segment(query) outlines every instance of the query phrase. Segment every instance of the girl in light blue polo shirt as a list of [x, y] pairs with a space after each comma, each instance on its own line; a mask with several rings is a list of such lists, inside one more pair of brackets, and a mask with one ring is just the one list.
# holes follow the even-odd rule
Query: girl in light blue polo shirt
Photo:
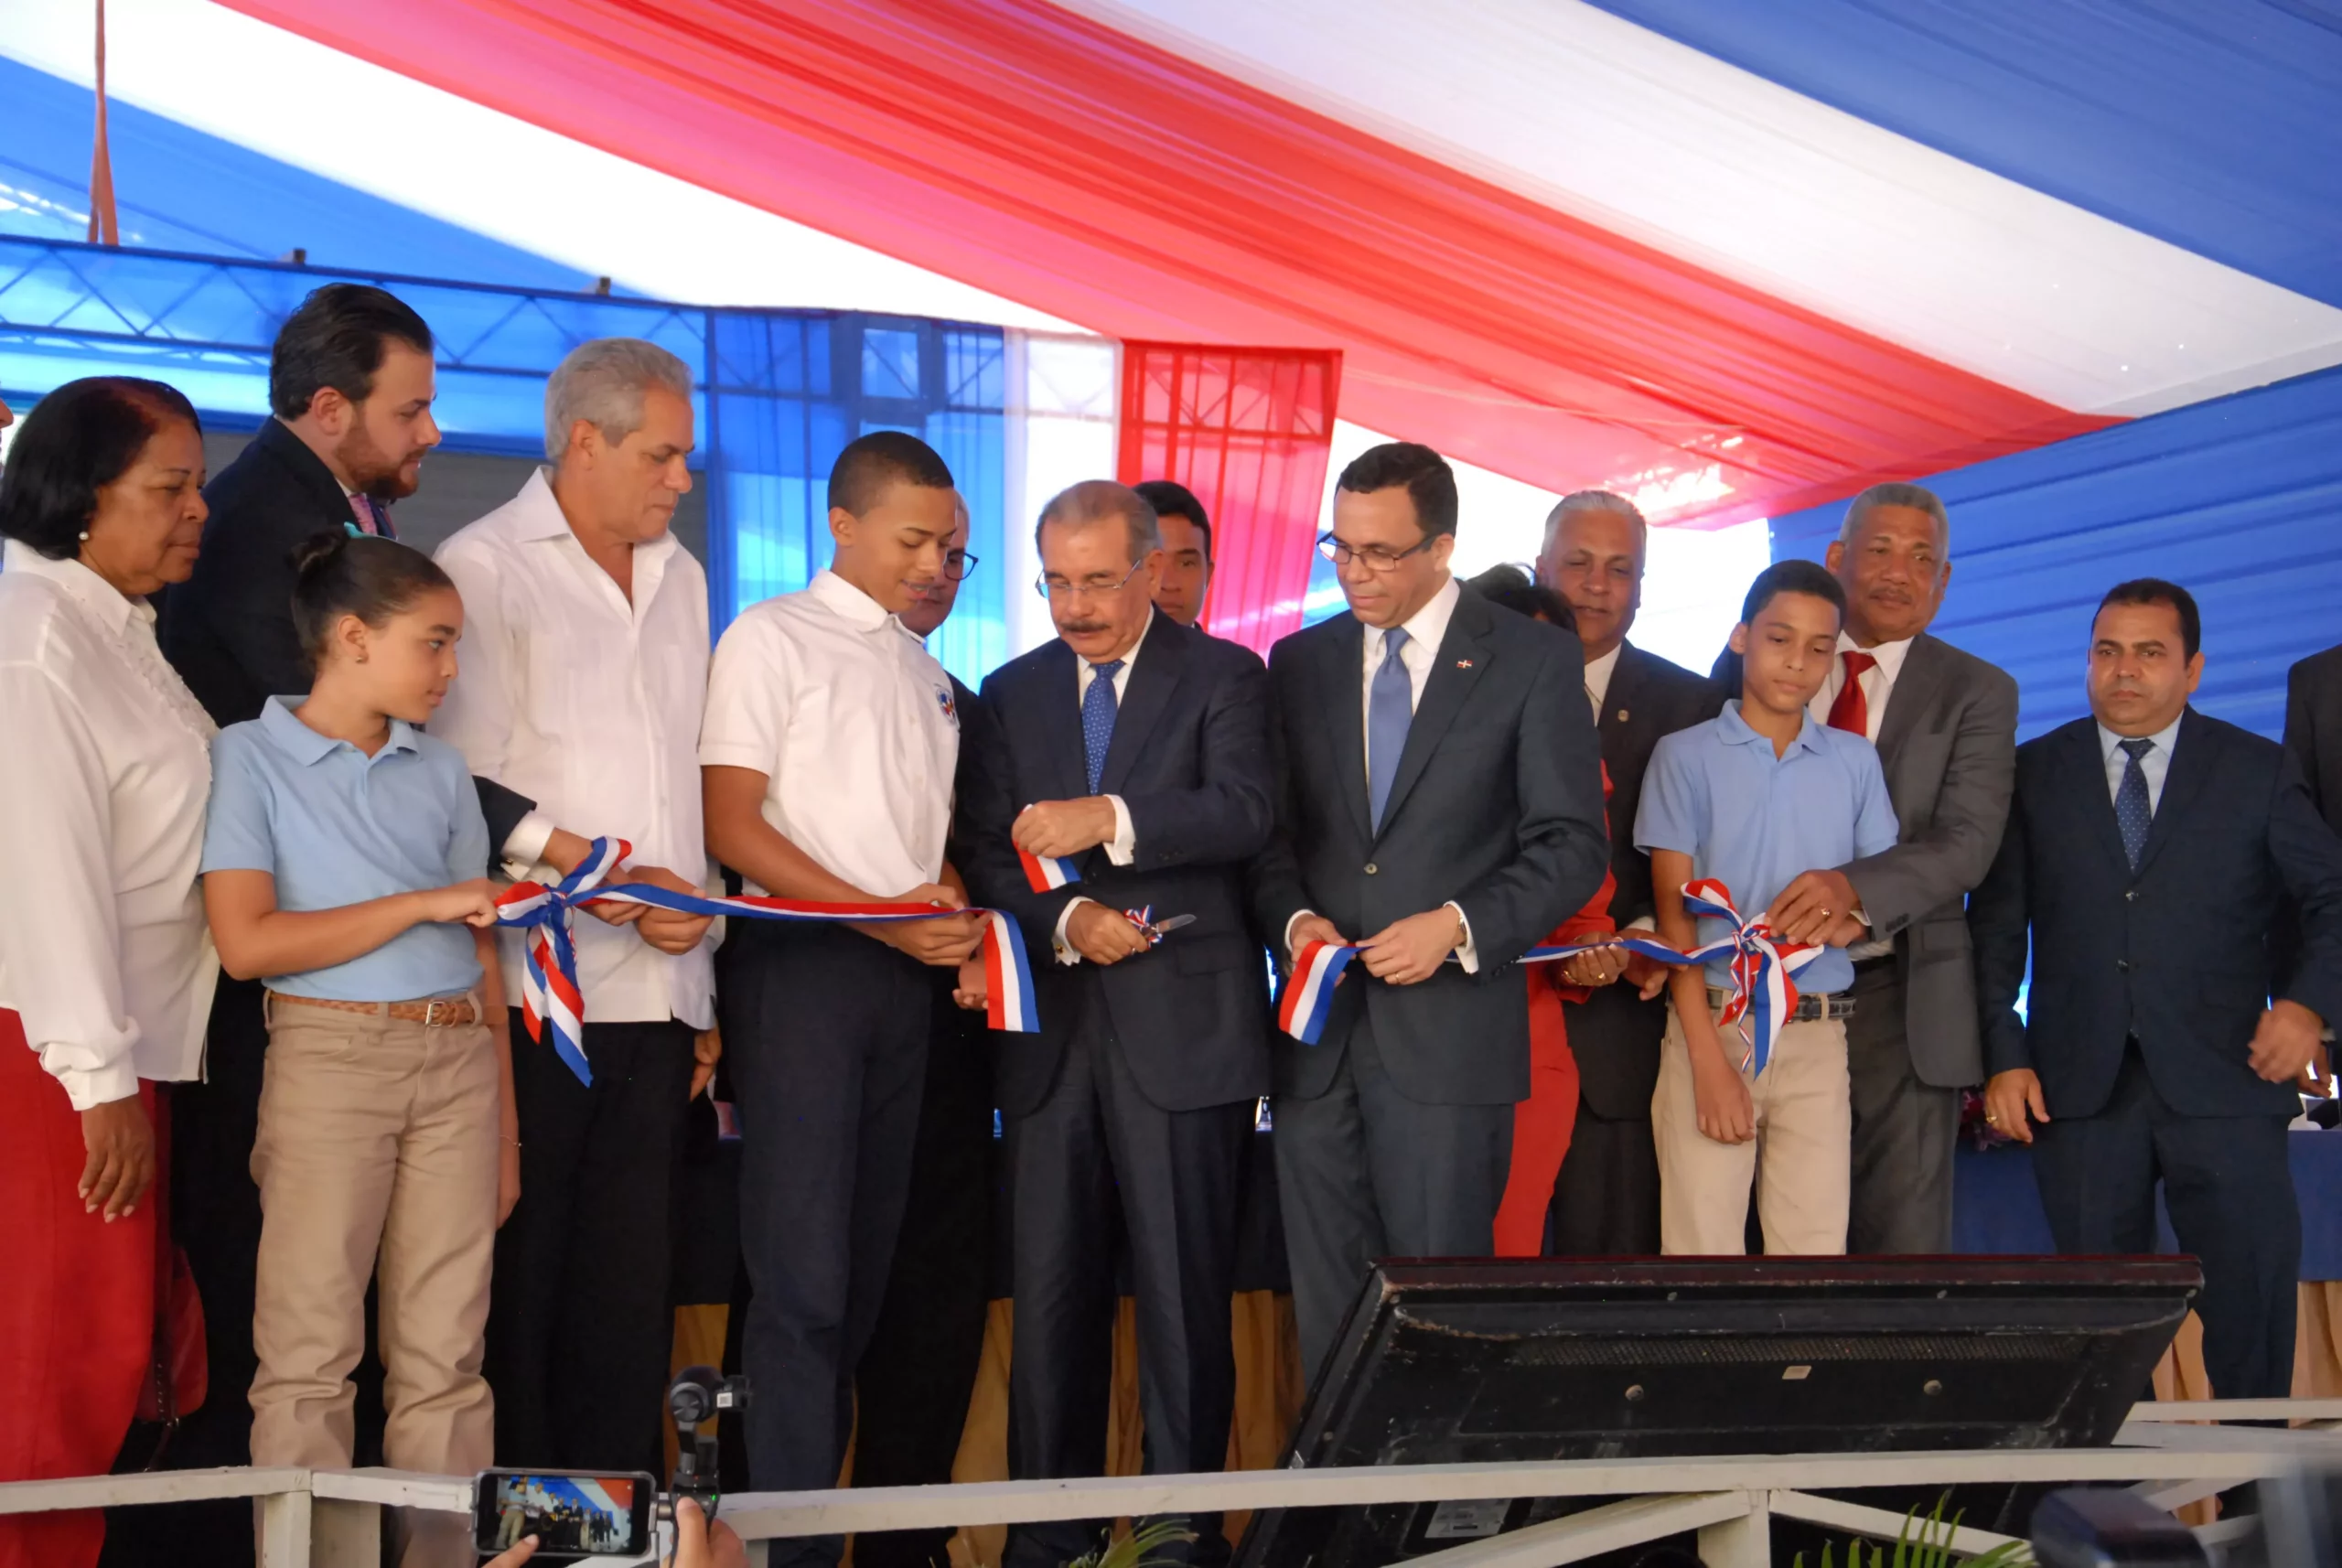
[[[256, 1279], [253, 1464], [340, 1469], [352, 1463], [352, 1369], [363, 1349], [363, 1303], [369, 1279], [380, 1279], [379, 1335], [386, 1373], [385, 1462], [397, 1468], [443, 1474], [476, 1471], [492, 1462], [492, 1399], [480, 1373], [494, 1231], [519, 1196], [518, 1143], [487, 857], [488, 833], [461, 755], [420, 731], [455, 679], [464, 607], [451, 582], [424, 554], [385, 539], [322, 534], [298, 553], [293, 618], [316, 673], [308, 697], [272, 696], [261, 716], [219, 735], [203, 862], [205, 907], [224, 968], [236, 977], [266, 979], [270, 1040], [252, 1165], [264, 1214]], [[418, 1540], [406, 1561], [436, 1561], [455, 1547]]]

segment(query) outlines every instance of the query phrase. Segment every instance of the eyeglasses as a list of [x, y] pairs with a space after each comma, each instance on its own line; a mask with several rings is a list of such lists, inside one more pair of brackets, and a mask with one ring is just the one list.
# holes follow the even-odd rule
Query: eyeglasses
[[1102, 596], [1117, 592], [1129, 584], [1145, 564], [1142, 561], [1133, 564], [1122, 579], [1109, 582], [1099, 578], [1088, 579], [1079, 584], [1050, 580], [1045, 574], [1036, 578], [1034, 588], [1038, 596], [1050, 600], [1069, 599], [1085, 596]]
[[1417, 544], [1407, 549], [1395, 552], [1380, 545], [1354, 547], [1329, 532], [1319, 537], [1316, 547], [1320, 555], [1340, 567], [1348, 565], [1354, 560], [1362, 562], [1369, 570], [1379, 574], [1392, 571], [1405, 558], [1430, 549], [1441, 536], [1434, 534], [1426, 537]]
[[947, 553], [942, 566], [942, 575], [952, 581], [962, 581], [971, 575], [978, 564], [980, 558], [963, 551]]

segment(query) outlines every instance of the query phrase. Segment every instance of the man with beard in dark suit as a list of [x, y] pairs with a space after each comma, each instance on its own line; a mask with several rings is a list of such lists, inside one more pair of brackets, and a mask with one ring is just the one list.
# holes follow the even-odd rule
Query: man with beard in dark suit
[[[1584, 695], [1593, 711], [1611, 787], [1608, 813], [1614, 918], [1619, 927], [1650, 923], [1654, 909], [1649, 857], [1635, 847], [1633, 827], [1646, 769], [1660, 738], [1715, 716], [1726, 693], [1707, 680], [1627, 640], [1640, 603], [1649, 527], [1633, 502], [1610, 491], [1583, 490], [1564, 497], [1549, 514], [1538, 576], [1569, 603], [1585, 654]], [[1612, 950], [1581, 955], [1561, 965], [1567, 983], [1591, 989], [1586, 1001], [1564, 1005], [1568, 1042], [1579, 1073], [1579, 1106], [1569, 1150], [1554, 1187], [1549, 1251], [1557, 1255], [1652, 1255], [1660, 1251], [1659, 1174], [1650, 1116], [1667, 1010], [1655, 968]]]

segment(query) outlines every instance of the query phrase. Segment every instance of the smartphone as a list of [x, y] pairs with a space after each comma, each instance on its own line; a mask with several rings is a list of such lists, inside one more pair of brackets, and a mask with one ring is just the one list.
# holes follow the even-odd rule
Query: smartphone
[[590, 1473], [490, 1469], [477, 1476], [474, 1505], [476, 1550], [486, 1556], [500, 1553], [532, 1534], [541, 1542], [532, 1563], [574, 1563], [599, 1556], [642, 1558], [654, 1549], [653, 1515], [658, 1483], [649, 1473]]

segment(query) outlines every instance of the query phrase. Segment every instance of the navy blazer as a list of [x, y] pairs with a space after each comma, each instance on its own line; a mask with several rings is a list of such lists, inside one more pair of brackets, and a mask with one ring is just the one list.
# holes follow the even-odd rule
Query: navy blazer
[[1528, 1098], [1530, 1079], [1526, 983], [1513, 962], [1596, 891], [1609, 859], [1597, 735], [1584, 694], [1582, 647], [1574, 634], [1502, 608], [1468, 591], [1460, 596], [1413, 716], [1379, 832], [1370, 823], [1363, 718], [1363, 627], [1347, 613], [1281, 639], [1270, 656], [1280, 782], [1277, 833], [1252, 882], [1258, 927], [1281, 947], [1291, 917], [1310, 908], [1354, 940], [1452, 901], [1464, 910], [1477, 954], [1477, 974], [1452, 963], [1414, 986], [1389, 986], [1353, 963], [1338, 989], [1319, 1047], [1275, 1036], [1276, 1090], [1313, 1097], [1329, 1086], [1359, 1007], [1366, 1008], [1383, 1064], [1402, 1093], [1422, 1104], [1499, 1104]]
[[[2094, 1115], [2107, 1104], [2130, 1036], [2134, 1036], [2159, 1095], [2179, 1113], [2202, 1116], [2291, 1115], [2299, 1110], [2293, 1087], [2261, 1080], [2249, 1067], [2250, 1044], [2272, 991], [2333, 1022], [2342, 1014], [2342, 843], [2317, 816], [2300, 777], [2276, 743], [2190, 709], [2185, 712], [2139, 870], [2131, 872], [2114, 812], [2098, 728], [2090, 717], [2070, 723], [2018, 746], [2014, 799], [1997, 859], [1968, 905], [1988, 1070], [2034, 1069], [2052, 1119]], [[2289, 900], [2297, 905], [2304, 935], [2304, 957], [2291, 973], [2278, 972], [2272, 938]], [[2014, 1010], [2030, 947], [2032, 967], [2027, 1020]]]
[[[1242, 875], [1271, 832], [1273, 774], [1269, 753], [1265, 669], [1251, 650], [1202, 634], [1157, 612], [1140, 646], [1123, 691], [1099, 791], [1122, 796], [1133, 820], [1135, 864], [1116, 867], [1102, 847], [1078, 857], [1081, 881], [1058, 891], [1032, 893], [1009, 833], [1016, 814], [1030, 803], [1089, 796], [1075, 652], [1058, 639], [1010, 661], [988, 676], [981, 692], [987, 722], [962, 736], [973, 754], [962, 773], [958, 830], [967, 861], [960, 869], [978, 902], [1012, 911], [1023, 927], [1032, 961], [1041, 1030], [1037, 1035], [994, 1034], [996, 1087], [1002, 1111], [1019, 1115], [1037, 1108], [1055, 1085], [1067, 1042], [1084, 1008], [1080, 987], [1097, 983], [1137, 1085], [1158, 1108], [1185, 1111], [1254, 1098], [1267, 1091], [1268, 988], [1260, 949], [1246, 929]], [[1056, 962], [1051, 938], [1066, 904], [1080, 896], [1116, 910], [1151, 908], [1155, 917], [1195, 916], [1155, 948], [1102, 969]]]

